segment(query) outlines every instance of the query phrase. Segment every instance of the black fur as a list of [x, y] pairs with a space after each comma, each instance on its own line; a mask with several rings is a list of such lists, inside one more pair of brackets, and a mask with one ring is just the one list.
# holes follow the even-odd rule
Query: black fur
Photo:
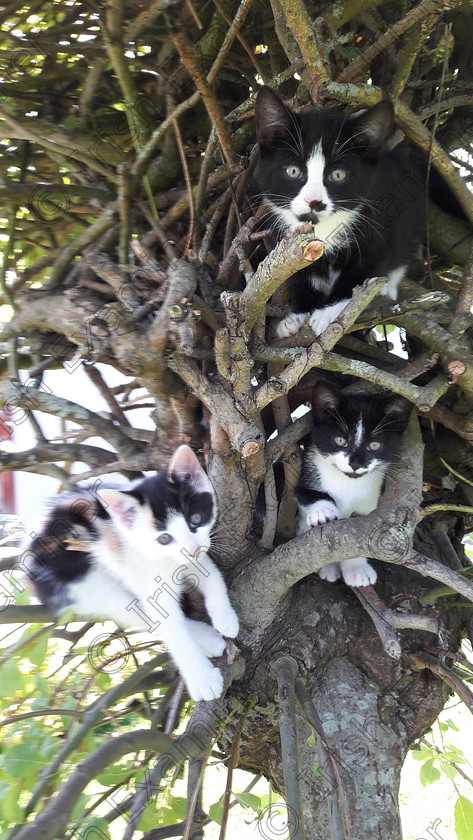
[[[342, 451], [347, 453], [351, 469], [363, 468], [367, 469], [374, 459], [389, 467], [396, 457], [411, 408], [410, 404], [405, 400], [397, 397], [355, 396], [341, 396], [326, 384], [320, 383], [314, 387], [312, 394], [312, 409], [316, 425], [305, 443], [300, 477], [296, 490], [296, 497], [299, 504], [306, 506], [322, 499], [334, 502], [333, 497], [324, 490], [323, 476], [314, 466], [311, 455], [315, 450], [325, 456], [333, 455]], [[361, 416], [364, 432], [362, 439], [358, 440], [356, 431]], [[368, 446], [375, 440], [380, 447], [373, 452]], [[336, 439], [343, 438], [346, 442], [345, 446], [337, 445]], [[349, 476], [354, 481], [359, 481], [362, 476]]]
[[[94, 561], [92, 553], [85, 548], [73, 548], [74, 541], [93, 544], [98, 535], [95, 523], [97, 519], [111, 520], [109, 514], [96, 496], [89, 495], [85, 491], [65, 494], [61, 499], [48, 513], [41, 532], [33, 536], [32, 540], [23, 556], [22, 561], [41, 601], [55, 609], [64, 605], [64, 590], [68, 583], [78, 581], [86, 576]], [[142, 504], [149, 504], [158, 530], [165, 529], [169, 513], [176, 512], [183, 514], [191, 531], [195, 532], [211, 520], [214, 514], [214, 502], [211, 493], [196, 491], [189, 480], [174, 476], [170, 479], [166, 470], [146, 479], [131, 489], [123, 491], [137, 499]], [[198, 527], [191, 523], [191, 515], [198, 512], [204, 517]]]
[[203, 514], [202, 525], [208, 523], [214, 514], [214, 502], [211, 494], [207, 492], [197, 492], [188, 480], [183, 480], [174, 475], [170, 481], [166, 471], [162, 471], [153, 477], [144, 479], [138, 486], [126, 492], [136, 498], [142, 503], [148, 503], [152, 511], [157, 527], [164, 529], [169, 511], [177, 511], [183, 514], [192, 533], [198, 529], [191, 524], [191, 514], [199, 512]]
[[[324, 184], [337, 209], [360, 209], [361, 213], [350, 244], [326, 249], [325, 255], [312, 267], [297, 272], [288, 282], [289, 306], [294, 313], [309, 312], [351, 297], [353, 288], [369, 277], [384, 276], [411, 262], [421, 242], [424, 225], [425, 195], [425, 168], [420, 167], [415, 158], [406, 158], [402, 151], [385, 151], [393, 126], [393, 109], [388, 101], [381, 102], [360, 116], [352, 118], [315, 109], [296, 114], [285, 107], [269, 88], [261, 88], [256, 101], [256, 121], [260, 156], [253, 176], [256, 188], [276, 205], [283, 207], [299, 193], [306, 180], [306, 163], [320, 140], [326, 161]], [[328, 177], [333, 166], [340, 166], [349, 173], [343, 183], [330, 183]], [[302, 168], [302, 180], [290, 180], [284, 172], [289, 163]], [[314, 271], [330, 285], [327, 290], [314, 289], [310, 281]], [[317, 234], [317, 207], [298, 216], [300, 222], [313, 220]], [[336, 281], [329, 279], [334, 270], [342, 272]]]

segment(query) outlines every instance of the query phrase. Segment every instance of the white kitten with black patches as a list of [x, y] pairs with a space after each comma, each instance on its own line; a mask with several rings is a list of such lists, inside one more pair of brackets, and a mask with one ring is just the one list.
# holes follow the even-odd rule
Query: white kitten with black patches
[[[224, 687], [221, 671], [211, 664], [208, 657], [220, 656], [225, 649], [224, 637], [235, 638], [238, 632], [238, 618], [230, 603], [222, 575], [207, 554], [217, 513], [214, 489], [189, 446], [181, 446], [176, 450], [167, 470], [146, 479], [128, 490], [100, 489], [98, 499], [92, 499], [85, 493], [65, 496], [51, 511], [41, 533], [36, 535], [23, 557], [41, 601], [59, 613], [70, 607], [78, 616], [112, 620], [124, 628], [137, 627], [146, 631], [155, 640], [156, 636], [162, 639], [176, 663], [194, 700], [210, 700], [220, 696]], [[181, 595], [194, 589], [200, 589], [213, 626], [187, 618], [181, 608]]]
[[[399, 398], [381, 399], [374, 397], [341, 397], [326, 384], [318, 384], [313, 388], [312, 401], [315, 425], [310, 441], [304, 448], [301, 475], [296, 491], [298, 506], [297, 534], [301, 533], [332, 520], [370, 513], [377, 506], [388, 469], [395, 458], [410, 407], [407, 402]], [[376, 582], [376, 573], [366, 558], [361, 557], [330, 564], [319, 570], [321, 578], [334, 582], [341, 574], [345, 582], [352, 586], [365, 586]]]
[[[370, 277], [385, 276], [389, 279], [382, 293], [396, 300], [398, 286], [416, 252], [421, 240], [424, 213], [423, 182], [411, 183], [409, 164], [397, 150], [386, 151], [393, 127], [394, 110], [390, 101], [381, 101], [371, 108], [353, 115], [328, 113], [319, 108], [296, 113], [289, 109], [269, 87], [261, 87], [256, 98], [256, 126], [259, 154], [253, 182], [270, 209], [270, 218], [278, 239], [307, 221], [313, 223], [316, 236], [325, 243], [324, 256], [313, 265], [296, 273], [288, 282], [290, 314], [277, 325], [278, 338], [296, 334], [309, 314], [309, 324], [316, 335], [320, 335], [343, 311], [350, 299], [354, 288]], [[409, 195], [402, 200], [401, 212], [392, 213], [392, 199], [406, 179], [409, 183]]]

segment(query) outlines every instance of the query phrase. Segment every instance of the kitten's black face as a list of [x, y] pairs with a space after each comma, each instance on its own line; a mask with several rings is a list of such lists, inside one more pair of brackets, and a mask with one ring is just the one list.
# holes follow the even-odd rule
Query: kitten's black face
[[143, 481], [131, 490], [123, 491], [104, 489], [99, 492], [108, 512], [129, 544], [152, 561], [169, 561], [182, 562], [183, 556], [195, 556], [210, 549], [211, 533], [216, 517], [216, 498], [212, 485], [193, 452], [188, 446], [182, 445], [175, 451], [167, 470]]
[[329, 242], [336, 237], [337, 228], [352, 224], [369, 191], [376, 169], [376, 159], [384, 147], [392, 129], [392, 106], [387, 102], [382, 102], [357, 117], [349, 119], [339, 115], [325, 114], [318, 110], [297, 114], [289, 110], [269, 88], [261, 88], [256, 101], [256, 123], [260, 154], [254, 177], [255, 184], [270, 206], [282, 229], [293, 229], [305, 221], [313, 222], [318, 235]]
[[311, 441], [326, 463], [336, 468], [353, 479], [358, 478], [370, 472], [383, 471], [394, 461], [398, 450], [410, 407], [406, 402], [395, 399], [381, 399], [374, 397], [340, 397], [326, 385], [319, 385], [314, 388], [313, 397], [313, 408], [316, 424], [311, 436]]
[[151, 478], [146, 479], [135, 489], [127, 492], [132, 496], [151, 509], [156, 529], [165, 531], [168, 523], [172, 517], [179, 516], [185, 521], [191, 533], [197, 533], [200, 529], [210, 530], [215, 520], [216, 514], [216, 508], [213, 493], [197, 489], [194, 482], [176, 475], [172, 478], [164, 471]]

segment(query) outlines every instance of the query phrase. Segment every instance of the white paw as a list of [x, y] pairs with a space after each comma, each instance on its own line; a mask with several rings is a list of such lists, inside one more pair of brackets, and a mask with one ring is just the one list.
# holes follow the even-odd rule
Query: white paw
[[223, 636], [234, 639], [238, 635], [239, 629], [239, 623], [238, 616], [230, 605], [218, 612], [214, 611], [210, 615], [214, 628]]
[[328, 500], [320, 500], [306, 507], [307, 517], [307, 524], [311, 527], [315, 527], [324, 523], [338, 519], [339, 513], [336, 505]]
[[286, 338], [296, 334], [301, 328], [306, 318], [306, 314], [302, 313], [296, 314], [292, 313], [279, 322], [276, 328], [276, 334], [278, 338]]
[[195, 701], [205, 700], [207, 701], [219, 698], [223, 690], [223, 677], [219, 669], [209, 664], [207, 669], [201, 668], [198, 673], [184, 676], [190, 696]]
[[335, 582], [341, 575], [340, 564], [338, 563], [331, 563], [321, 568], [318, 573], [321, 578], [331, 582]]
[[341, 564], [343, 578], [346, 584], [355, 587], [361, 587], [371, 585], [375, 583], [377, 578], [377, 574], [366, 558], [357, 558], [344, 561]]
[[316, 336], [321, 335], [328, 327], [340, 314], [349, 302], [347, 299], [321, 309], [315, 309], [312, 313], [309, 319], [309, 324]]
[[194, 638], [202, 649], [206, 656], [211, 657], [217, 657], [222, 655], [226, 648], [226, 644], [221, 634], [216, 631], [213, 627], [202, 622], [195, 622], [192, 632]]

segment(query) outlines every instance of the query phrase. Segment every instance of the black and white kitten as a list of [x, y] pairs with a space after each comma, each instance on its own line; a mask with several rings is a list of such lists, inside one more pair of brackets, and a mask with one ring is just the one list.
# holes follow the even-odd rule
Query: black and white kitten
[[256, 125], [259, 154], [254, 176], [255, 186], [270, 208], [271, 219], [278, 238], [305, 222], [313, 222], [316, 236], [327, 244], [323, 257], [312, 266], [297, 272], [288, 282], [290, 314], [278, 324], [277, 333], [280, 338], [295, 334], [301, 327], [307, 314], [314, 333], [319, 335], [338, 317], [349, 301], [354, 287], [375, 276], [386, 276], [388, 280], [382, 293], [396, 300], [398, 287], [419, 247], [423, 228], [424, 205], [422, 176], [411, 177], [412, 162], [407, 163], [399, 150], [385, 151], [393, 129], [393, 107], [389, 101], [382, 101], [365, 111], [351, 116], [329, 113], [316, 109], [296, 113], [289, 109], [269, 87], [261, 87], [256, 98]]
[[[295, 490], [298, 506], [296, 534], [300, 534], [314, 527], [339, 518], [347, 518], [355, 514], [368, 514], [377, 507], [386, 475], [396, 456], [411, 407], [405, 399], [350, 396], [341, 397], [328, 385], [320, 383], [314, 386], [312, 394], [312, 407], [315, 423], [309, 442], [304, 447], [300, 480]], [[345, 582], [352, 586], [365, 586], [376, 582], [376, 573], [365, 557], [359, 557], [323, 566], [318, 573], [323, 578], [334, 582], [341, 574]]]
[[[211, 483], [192, 450], [184, 444], [176, 450], [167, 469], [124, 491], [113, 489], [99, 489], [99, 498], [84, 492], [64, 495], [49, 513], [40, 533], [35, 534], [23, 559], [41, 601], [58, 613], [70, 608], [77, 616], [112, 620], [122, 628], [138, 627], [162, 639], [175, 661], [193, 700], [209, 700], [221, 696], [223, 681], [221, 671], [210, 663], [208, 657], [220, 656], [225, 649], [224, 636], [234, 638], [238, 632], [238, 618], [230, 603], [222, 575], [207, 554], [217, 513], [215, 494]], [[187, 618], [181, 608], [181, 595], [190, 589], [200, 589], [213, 626]]]

